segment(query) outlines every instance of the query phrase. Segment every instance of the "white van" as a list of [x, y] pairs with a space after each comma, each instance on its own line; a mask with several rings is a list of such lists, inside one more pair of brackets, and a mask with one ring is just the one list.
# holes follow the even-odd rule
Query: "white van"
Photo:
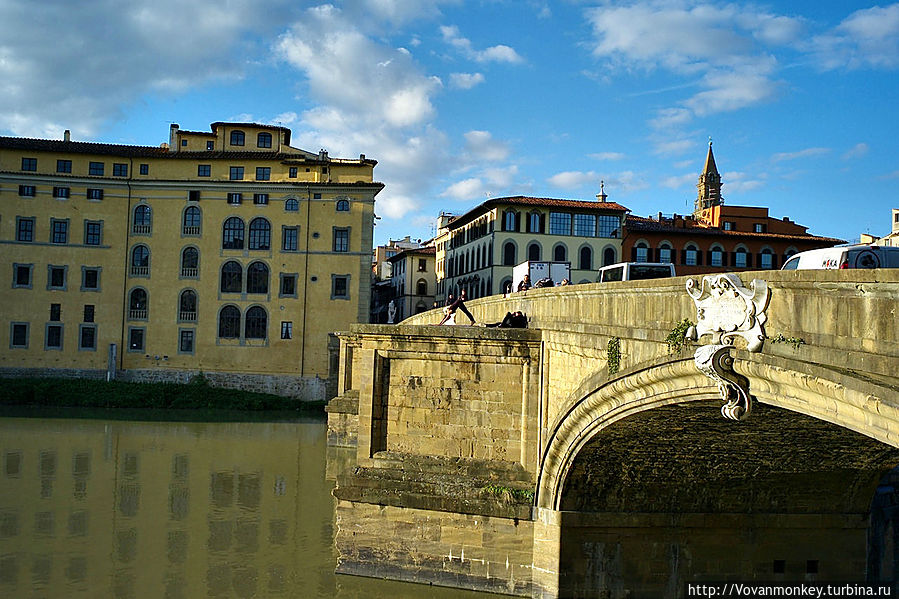
[[812, 250], [798, 253], [788, 259], [782, 266], [782, 270], [829, 269], [862, 269], [885, 268], [899, 268], [899, 247], [878, 246], [863, 244], [842, 246]]
[[667, 263], [623, 262], [603, 267], [599, 271], [598, 282], [605, 282], [652, 279], [672, 277], [676, 276], [674, 264]]

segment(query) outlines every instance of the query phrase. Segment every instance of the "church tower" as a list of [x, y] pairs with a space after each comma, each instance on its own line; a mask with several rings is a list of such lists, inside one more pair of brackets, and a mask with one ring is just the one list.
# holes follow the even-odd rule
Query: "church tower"
[[707, 208], [723, 204], [723, 200], [721, 196], [721, 178], [716, 166], [712, 150], [712, 142], [710, 138], [708, 152], [703, 171], [699, 178], [697, 186], [698, 190], [698, 196], [695, 203], [694, 212], [695, 216]]

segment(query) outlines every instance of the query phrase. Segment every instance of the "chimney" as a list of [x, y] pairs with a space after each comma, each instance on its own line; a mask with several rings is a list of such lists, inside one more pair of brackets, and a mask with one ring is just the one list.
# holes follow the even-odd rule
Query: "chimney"
[[66, 129], [64, 132], [64, 136], [63, 139], [66, 143], [71, 141], [71, 134], [70, 130]]
[[176, 152], [178, 148], [177, 136], [179, 129], [179, 125], [176, 123], [172, 123], [170, 126], [170, 134], [169, 147], [175, 149]]

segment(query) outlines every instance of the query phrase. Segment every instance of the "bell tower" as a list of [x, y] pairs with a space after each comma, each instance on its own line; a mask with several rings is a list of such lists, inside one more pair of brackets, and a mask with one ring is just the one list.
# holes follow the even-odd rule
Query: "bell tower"
[[712, 149], [712, 142], [710, 137], [709, 143], [709, 147], [703, 171], [700, 176], [697, 184], [698, 194], [694, 209], [694, 215], [698, 216], [699, 213], [709, 207], [721, 205], [723, 202], [721, 195], [721, 177], [717, 169]]

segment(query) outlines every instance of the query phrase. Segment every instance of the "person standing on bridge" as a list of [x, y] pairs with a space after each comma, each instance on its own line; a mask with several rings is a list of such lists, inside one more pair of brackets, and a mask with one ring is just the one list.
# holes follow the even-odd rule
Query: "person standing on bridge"
[[475, 319], [465, 306], [464, 302], [466, 298], [466, 291], [463, 289], [460, 293], [459, 298], [445, 308], [445, 314], [439, 325], [442, 325], [448, 322], [448, 321], [455, 325], [455, 316], [458, 309], [470, 319], [472, 325], [476, 324]]

